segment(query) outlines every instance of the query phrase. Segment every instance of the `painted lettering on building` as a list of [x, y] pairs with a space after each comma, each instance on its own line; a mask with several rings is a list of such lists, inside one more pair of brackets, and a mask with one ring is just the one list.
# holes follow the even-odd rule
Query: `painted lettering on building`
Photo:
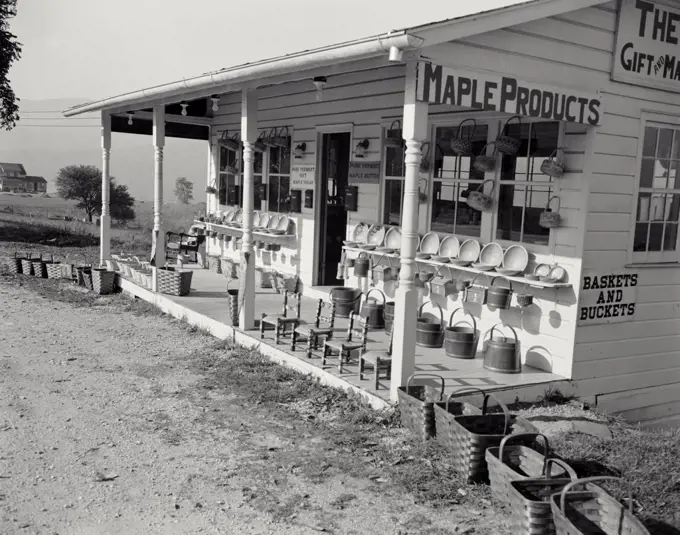
[[579, 301], [579, 308], [578, 325], [586, 325], [621, 322], [629, 321], [635, 313], [638, 279], [638, 274], [624, 273], [600, 274], [588, 272], [584, 272], [582, 279]]
[[675, 91], [680, 90], [680, 10], [671, 8], [666, 5], [643, 0], [622, 0], [618, 26], [612, 76], [617, 81]]
[[592, 125], [600, 124], [602, 116], [602, 103], [599, 95], [570, 89], [563, 89], [519, 80], [513, 77], [471, 72], [448, 68], [428, 62], [419, 62], [417, 77], [417, 98], [421, 101], [488, 111], [498, 111], [514, 115]]

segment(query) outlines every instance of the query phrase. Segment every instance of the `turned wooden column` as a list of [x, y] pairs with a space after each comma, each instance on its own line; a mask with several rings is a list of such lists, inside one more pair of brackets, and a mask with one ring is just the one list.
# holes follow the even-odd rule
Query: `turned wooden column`
[[110, 201], [110, 160], [111, 138], [111, 115], [107, 112], [102, 112], [101, 117], [102, 168], [102, 193], [101, 197], [102, 201], [100, 221], [100, 265], [104, 265], [105, 261], [110, 258], [111, 251], [110, 246], [111, 241], [110, 236], [111, 219], [109, 207]]
[[165, 141], [165, 111], [164, 106], [155, 106], [153, 110], [153, 132], [154, 156], [154, 213], [153, 242], [155, 246], [153, 277], [153, 291], [158, 292], [157, 269], [164, 266], [165, 260], [165, 235], [162, 223], [163, 193], [163, 153]]

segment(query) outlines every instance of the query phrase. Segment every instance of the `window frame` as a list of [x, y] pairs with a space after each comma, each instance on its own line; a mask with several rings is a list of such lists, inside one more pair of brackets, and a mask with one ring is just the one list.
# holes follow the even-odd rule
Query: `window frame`
[[[541, 255], [549, 255], [554, 251], [556, 243], [556, 229], [550, 229], [548, 244], [536, 244], [517, 241], [496, 239], [498, 220], [498, 202], [500, 187], [501, 159], [502, 155], [498, 154], [498, 164], [493, 172], [485, 173], [485, 180], [493, 180], [494, 188], [492, 193], [493, 201], [493, 209], [489, 212], [482, 212], [480, 237], [469, 236], [470, 239], [474, 239], [484, 243], [497, 242], [505, 248], [514, 245], [522, 245], [530, 253]], [[453, 127], [459, 125], [463, 120], [473, 118], [479, 124], [484, 124], [488, 125], [487, 136], [487, 143], [494, 141], [505, 122], [509, 119], [511, 115], [494, 112], [483, 112], [476, 110], [432, 116], [428, 117], [429, 136], [427, 140], [434, 148], [436, 141], [436, 128], [441, 127]], [[431, 217], [432, 205], [431, 201], [434, 189], [434, 164], [427, 175], [428, 186], [427, 190], [428, 200], [425, 211], [421, 209], [421, 228], [425, 215], [425, 226], [426, 232], [433, 232], [441, 237], [451, 234], [431, 230]], [[566, 126], [564, 122], [558, 121], [559, 126], [558, 141], [558, 147], [564, 147]], [[539, 118], [521, 117], [522, 123], [556, 122]], [[552, 195], [560, 195], [560, 180], [553, 180], [554, 187]], [[487, 185], [484, 192], [489, 193], [489, 186]], [[461, 234], [456, 236], [465, 237]]]
[[[634, 192], [631, 203], [627, 258], [628, 264], [637, 266], [658, 265], [672, 266], [680, 263], [680, 213], [678, 219], [678, 229], [674, 251], [634, 251], [636, 226], [638, 222], [637, 217], [640, 194], [648, 192], [653, 193], [654, 191], [665, 194], [680, 195], [680, 188], [642, 188], [641, 183], [645, 131], [647, 127], [664, 128], [669, 128], [675, 131], [676, 135], [680, 136], [680, 115], [668, 114], [652, 111], [642, 110], [640, 120], [638, 135], [638, 147], [636, 161], [636, 167], [634, 175]], [[671, 154], [674, 148], [671, 144]]]
[[[383, 225], [396, 226], [401, 227], [403, 214], [403, 203], [405, 175], [405, 162], [404, 165], [404, 176], [400, 177], [387, 175], [387, 147], [384, 142], [387, 136], [387, 133], [396, 120], [403, 122], [403, 118], [398, 117], [393, 119], [383, 118], [380, 125], [381, 131], [380, 136], [381, 152], [381, 178], [379, 190], [380, 200], [378, 214], [378, 221]], [[399, 214], [399, 223], [395, 224], [386, 222], [386, 207], [387, 183], [389, 181], [400, 182], [401, 186], [402, 198]], [[406, 149], [405, 142], [402, 135], [404, 157]], [[402, 133], [403, 135], [403, 124], [402, 125]]]
[[[271, 194], [270, 187], [272, 177], [279, 179], [279, 189], [280, 187], [280, 177], [287, 177], [289, 181], [288, 189], [289, 189], [288, 197], [290, 198], [290, 188], [291, 172], [293, 164], [293, 144], [294, 134], [292, 128], [288, 127], [287, 132], [290, 139], [289, 148], [289, 171], [287, 174], [283, 173], [271, 173], [270, 169], [271, 155], [271, 151], [274, 147], [267, 147], [267, 149], [263, 155], [263, 166], [262, 179], [264, 184], [266, 175], [267, 197], [265, 201], [266, 208], [266, 212], [280, 214], [290, 214], [290, 199], [288, 202], [289, 206], [289, 210], [284, 212], [277, 210], [270, 210], [270, 204]], [[280, 202], [278, 202], [276, 207], [280, 208]], [[276, 150], [281, 150], [281, 147], [276, 147]]]

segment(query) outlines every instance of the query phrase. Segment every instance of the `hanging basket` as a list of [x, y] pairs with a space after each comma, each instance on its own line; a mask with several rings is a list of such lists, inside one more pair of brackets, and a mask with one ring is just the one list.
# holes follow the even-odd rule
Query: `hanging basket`
[[217, 189], [215, 187], [211, 186], [207, 186], [205, 189], [205, 193], [210, 194], [215, 194], [217, 193]]
[[262, 143], [266, 146], [272, 148], [273, 148], [277, 147], [276, 142], [277, 131], [276, 127], [273, 127], [262, 139]]
[[487, 287], [475, 286], [474, 284], [477, 278], [481, 275], [487, 276], [483, 273], [478, 273], [472, 280], [470, 285], [465, 289], [464, 302], [482, 305], [486, 304], [487, 300], [487, 293], [488, 289]]
[[[478, 340], [476, 320], [472, 315], [461, 307], [454, 310], [450, 317], [449, 326], [445, 328], [445, 339], [444, 344], [446, 356], [464, 359], [474, 359], [476, 354]], [[458, 311], [462, 311], [470, 317], [471, 322], [463, 320], [453, 323], [453, 318]]]
[[[379, 258], [377, 262], [372, 269], [372, 274], [374, 283], [381, 282], [386, 282], [397, 279], [394, 276], [394, 272], [392, 268], [390, 258], [384, 255]], [[381, 265], [382, 260], [386, 258], [388, 263], [385, 265]]]
[[430, 142], [424, 142], [421, 146], [421, 160], [419, 168], [420, 172], [421, 173], [425, 174], [429, 173], [431, 167], [431, 163], [429, 158], [430, 156], [430, 149], [431, 145]]
[[[473, 164], [473, 168], [483, 173], [492, 172], [495, 170], [497, 163], [497, 159], [495, 146], [496, 144], [495, 142], [491, 142], [486, 145], [475, 158]], [[492, 155], [487, 155], [487, 147], [494, 145], [494, 150]]]
[[[493, 204], [493, 198], [491, 194], [493, 193], [495, 186], [495, 182], [491, 178], [481, 183], [476, 191], [469, 191], [466, 201], [467, 203], [472, 209], [483, 212], [490, 210]], [[491, 190], [488, 194], [484, 193], [484, 186], [487, 182], [491, 182], [492, 186]]]
[[259, 135], [257, 139], [253, 144], [253, 148], [255, 152], [262, 153], [266, 152], [267, 146], [264, 142], [265, 137], [267, 132], [263, 131], [259, 134]]
[[[511, 281], [502, 277], [492, 277], [487, 293], [487, 306], [498, 309], [503, 309], [501, 310], [509, 309], [513, 293]], [[499, 279], [507, 281], [508, 288], [494, 286], [494, 282]]]
[[27, 260], [28, 256], [24, 253], [14, 252], [12, 257], [9, 262], [8, 269], [11, 274], [23, 274], [22, 264], [22, 260]]
[[533, 295], [524, 293], [519, 293], [517, 294], [516, 295], [516, 300], [519, 307], [525, 308], [531, 306], [533, 303]]
[[[649, 535], [649, 532], [633, 513], [633, 500], [630, 488], [628, 488], [628, 508], [600, 486], [592, 483], [605, 480], [621, 481], [621, 479], [607, 476], [586, 478], [571, 482], [562, 489], [561, 493], [552, 495], [550, 503], [556, 530], [556, 535], [587, 535], [593, 533], [602, 533], [606, 535]], [[577, 492], [572, 491], [575, 486], [584, 487], [584, 490]]]
[[239, 134], [237, 133], [230, 137], [228, 137], [228, 130], [225, 130], [222, 135], [218, 143], [220, 146], [236, 152], [239, 152], [241, 149], [241, 142], [239, 138]]
[[[436, 432], [435, 426], [434, 403], [442, 401], [445, 385], [444, 380], [441, 376], [433, 374], [413, 374], [408, 378], [406, 386], [398, 386], [398, 400], [402, 426], [410, 430], [415, 436], [424, 441], [435, 436]], [[413, 379], [419, 377], [434, 377], [441, 383], [440, 389], [424, 385], [411, 385]]]
[[[473, 145], [472, 141], [476, 131], [476, 121], [470, 118], [464, 120], [459, 124], [456, 135], [451, 139], [451, 148], [454, 153], [461, 156], [469, 156], [473, 155]], [[472, 133], [466, 138], [463, 137], [462, 130], [463, 126], [468, 122], [472, 122], [473, 128]]]
[[516, 119], [521, 126], [521, 116], [513, 116], [508, 119], [496, 140], [496, 150], [501, 153], [508, 155], [515, 155], [518, 151], [521, 145], [521, 141], [507, 135], [507, 130], [510, 122]]
[[[403, 146], [402, 129], [400, 120], [395, 120], [390, 126], [384, 140], [384, 146], [391, 148], [402, 148]], [[389, 132], [394, 131], [395, 129], [398, 133], [397, 136], [390, 136]], [[396, 129], [393, 127], [397, 125]]]
[[543, 161], [540, 168], [542, 173], [553, 178], [561, 178], [564, 173], [564, 169], [563, 156], [561, 159], [557, 157], [560, 153], [564, 154], [563, 149], [557, 147], [551, 154], [549, 158]]
[[441, 276], [439, 273], [445, 266], [440, 266], [435, 273], [434, 277], [427, 283], [429, 285], [431, 293], [445, 297], [456, 292], [455, 282], [452, 276], [450, 268], [446, 267], [449, 273], [448, 277]]
[[[545, 229], [549, 229], [558, 228], [561, 223], [561, 217], [559, 213], [561, 203], [559, 196], [554, 196], [549, 199], [545, 209], [540, 215], [539, 220], [539, 225]], [[553, 212], [550, 207], [551, 202], [553, 199], [557, 199], [557, 211]]]
[[281, 148], [288, 148], [290, 143], [289, 138], [290, 137], [289, 130], [287, 126], [282, 126], [276, 134], [273, 140], [274, 147]]
[[[416, 345], [420, 347], [431, 348], [441, 348], [443, 345], [444, 323], [442, 307], [431, 301], [427, 301], [421, 305], [418, 311], [416, 334]], [[428, 302], [439, 310], [439, 320], [424, 316], [422, 314], [423, 309]]]

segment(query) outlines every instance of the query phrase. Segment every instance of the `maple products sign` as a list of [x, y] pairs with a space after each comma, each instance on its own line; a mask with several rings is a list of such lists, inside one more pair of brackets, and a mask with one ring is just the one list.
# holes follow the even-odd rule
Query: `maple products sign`
[[680, 10], [645, 0], [623, 0], [618, 24], [615, 57], [612, 74], [614, 80], [675, 91], [680, 90], [680, 58], [678, 54], [680, 42]]
[[419, 62], [417, 77], [417, 100], [438, 104], [444, 104], [488, 111], [498, 111], [514, 115], [592, 125], [599, 125], [602, 116], [600, 96], [569, 89], [561, 89], [543, 85], [521, 81], [513, 77], [469, 72], [447, 68], [427, 62]]

